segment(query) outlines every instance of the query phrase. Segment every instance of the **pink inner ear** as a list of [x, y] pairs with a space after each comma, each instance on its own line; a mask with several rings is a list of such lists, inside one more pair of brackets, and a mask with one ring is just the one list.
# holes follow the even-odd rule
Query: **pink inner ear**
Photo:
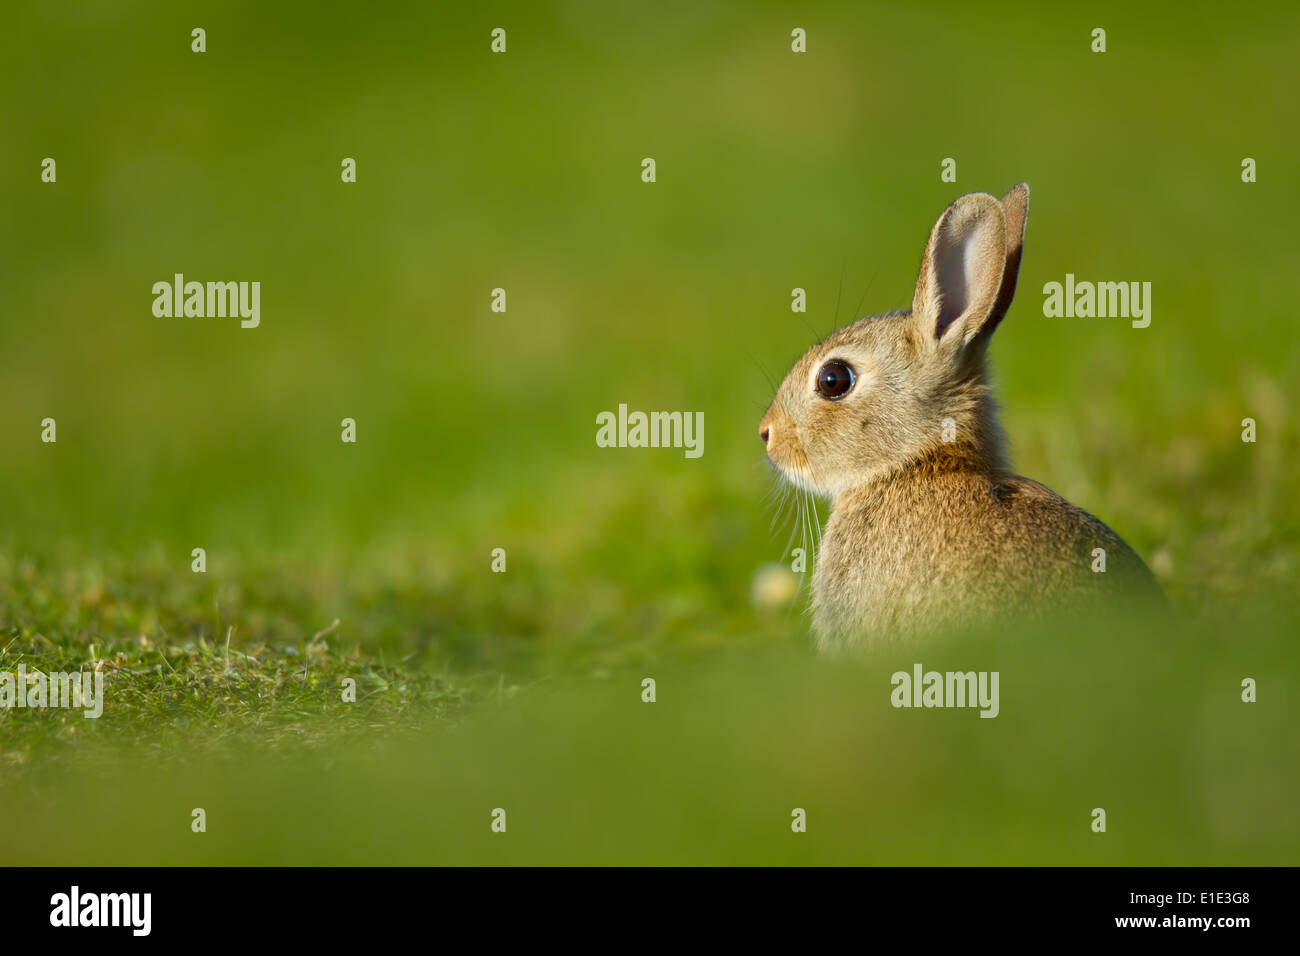
[[958, 240], [944, 243], [935, 265], [935, 274], [940, 296], [940, 307], [935, 330], [936, 338], [941, 338], [949, 326], [966, 311], [969, 305], [970, 269], [973, 246], [973, 234]]

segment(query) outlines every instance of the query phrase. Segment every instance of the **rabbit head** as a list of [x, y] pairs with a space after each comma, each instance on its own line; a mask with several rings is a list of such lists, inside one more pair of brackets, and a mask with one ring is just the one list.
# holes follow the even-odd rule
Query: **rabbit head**
[[1011, 304], [1020, 263], [1029, 193], [1021, 183], [1000, 200], [984, 192], [962, 196], [947, 208], [933, 227], [925, 250], [911, 310], [861, 319], [839, 330], [810, 349], [787, 374], [758, 428], [770, 459], [795, 485], [829, 497], [927, 460], [956, 461], [992, 469], [1003, 467], [1000, 432], [988, 386], [985, 358], [987, 341]]

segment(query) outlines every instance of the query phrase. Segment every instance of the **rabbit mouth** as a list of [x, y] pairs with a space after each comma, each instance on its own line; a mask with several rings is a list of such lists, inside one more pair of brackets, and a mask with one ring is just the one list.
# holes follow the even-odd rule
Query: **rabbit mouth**
[[821, 490], [815, 483], [810, 472], [805, 465], [793, 464], [784, 464], [773, 461], [773, 465], [784, 479], [800, 489], [820, 494]]
[[784, 479], [799, 489], [805, 491], [820, 495], [825, 493], [825, 489], [817, 482], [808, 463], [807, 459], [801, 448], [796, 446], [790, 455], [791, 460], [786, 462], [778, 461], [772, 453], [776, 448], [769, 451], [768, 458]]

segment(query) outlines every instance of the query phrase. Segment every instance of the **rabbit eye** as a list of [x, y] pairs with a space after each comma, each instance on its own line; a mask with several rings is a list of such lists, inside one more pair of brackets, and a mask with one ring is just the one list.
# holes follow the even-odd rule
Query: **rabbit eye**
[[831, 361], [822, 366], [817, 375], [816, 388], [819, 394], [826, 399], [837, 399], [842, 397], [851, 390], [855, 382], [855, 374], [849, 366], [841, 362]]

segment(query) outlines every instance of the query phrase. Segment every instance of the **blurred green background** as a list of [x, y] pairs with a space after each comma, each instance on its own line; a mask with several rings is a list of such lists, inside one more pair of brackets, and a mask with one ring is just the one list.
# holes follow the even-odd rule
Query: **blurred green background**
[[[204, 861], [207, 851], [130, 838], [132, 820], [167, 818], [162, 795], [194, 807], [242, 768], [229, 806], [291, 816], [309, 792], [364, 831], [342, 827], [329, 859], [420, 862], [513, 858], [466, 842], [403, 842], [402, 801], [439, 778], [424, 833], [501, 803], [481, 781], [514, 780], [517, 805], [585, 807], [599, 793], [616, 802], [642, 772], [665, 788], [654, 825], [679, 836], [639, 841], [635, 813], [618, 812], [563, 845], [525, 844], [519, 860], [794, 861], [756, 837], [768, 810], [719, 799], [719, 779], [748, 780], [787, 822], [792, 799], [772, 779], [797, 778], [847, 815], [858, 800], [893, 834], [947, 819], [957, 834], [914, 857], [924, 863], [1071, 859], [1078, 789], [1027, 783], [1030, 766], [1051, 752], [1057, 781], [1100, 777], [1174, 829], [1128, 830], [1111, 862], [1296, 860], [1300, 838], [1274, 799], [1296, 785], [1295, 756], [1296, 620], [1300, 360], [1290, 279], [1296, 247], [1294, 60], [1300, 17], [1295, 5], [1089, 5], [1086, 12], [954, 4], [497, 4], [485, 11], [445, 5], [13, 4], [0, 43], [5, 91], [0, 119], [0, 667], [105, 662], [111, 681], [104, 719], [0, 711], [0, 815], [70, 828], [68, 841], [22, 843], [0, 822], [0, 860], [46, 863], [98, 845], [99, 861]], [[1183, 619], [1175, 626], [1117, 628], [1130, 642], [1037, 644], [1030, 634], [995, 645], [1048, 688], [1069, 668], [1097, 694], [1095, 710], [1036, 695], [1033, 716], [903, 715], [920, 755], [890, 743], [886, 657], [839, 668], [813, 661], [803, 605], [761, 609], [749, 597], [757, 568], [785, 557], [791, 525], [776, 522], [756, 425], [777, 380], [814, 339], [859, 315], [908, 306], [926, 234], [945, 205], [964, 191], [1001, 192], [1022, 179], [1034, 190], [1018, 300], [995, 339], [992, 359], [1016, 467], [1108, 521], [1151, 563]], [[1043, 317], [1041, 287], [1065, 276], [1153, 283], [1152, 323]], [[261, 281], [261, 323], [153, 316], [151, 285], [179, 271], [189, 279]], [[703, 411], [705, 454], [595, 447], [595, 416], [618, 408]], [[245, 825], [219, 862], [325, 862], [319, 832], [278, 839]], [[823, 836], [798, 861], [907, 862], [913, 845]], [[617, 685], [633, 709], [648, 669], [677, 674], [694, 689], [629, 715], [604, 707]], [[114, 801], [87, 803], [81, 764], [112, 752]], [[1121, 758], [1103, 745], [1138, 728], [1171, 762]], [[348, 752], [388, 788], [324, 785]], [[1094, 731], [1079, 765], [1035, 736]], [[971, 639], [948, 648], [967, 667], [996, 670], [998, 654]], [[364, 668], [363, 708], [339, 706], [336, 680]], [[1116, 672], [1144, 674], [1128, 704], [1107, 713]], [[1270, 689], [1253, 708], [1227, 706], [1245, 675]], [[546, 754], [557, 738], [572, 745], [511, 775], [515, 752]], [[976, 782], [981, 799], [933, 785], [948, 774]], [[311, 745], [299, 777], [284, 768], [283, 748]], [[807, 316], [790, 312], [792, 288], [808, 290]], [[207, 548], [208, 574], [190, 573], [193, 547]], [[397, 728], [418, 739], [370, 753]], [[488, 51], [493, 27], [507, 29], [507, 53]], [[343, 417], [358, 421], [355, 446], [338, 438]], [[42, 158], [57, 160], [58, 183], [40, 182]], [[39, 441], [44, 417], [57, 419], [57, 444]], [[357, 183], [340, 182], [342, 158], [357, 159]], [[792, 28], [806, 29], [808, 53], [790, 52]], [[1241, 182], [1242, 158], [1258, 161], [1258, 183]], [[496, 547], [508, 551], [508, 573], [489, 573]], [[192, 28], [207, 30], [207, 53], [190, 52]], [[1107, 29], [1107, 53], [1090, 52], [1093, 28]], [[1239, 440], [1244, 417], [1258, 421], [1257, 443]], [[641, 182], [642, 158], [657, 160], [657, 183]], [[489, 310], [495, 287], [508, 292], [507, 313]], [[957, 183], [940, 182], [944, 158], [956, 159]], [[1206, 692], [1177, 685], [1187, 667]]]

